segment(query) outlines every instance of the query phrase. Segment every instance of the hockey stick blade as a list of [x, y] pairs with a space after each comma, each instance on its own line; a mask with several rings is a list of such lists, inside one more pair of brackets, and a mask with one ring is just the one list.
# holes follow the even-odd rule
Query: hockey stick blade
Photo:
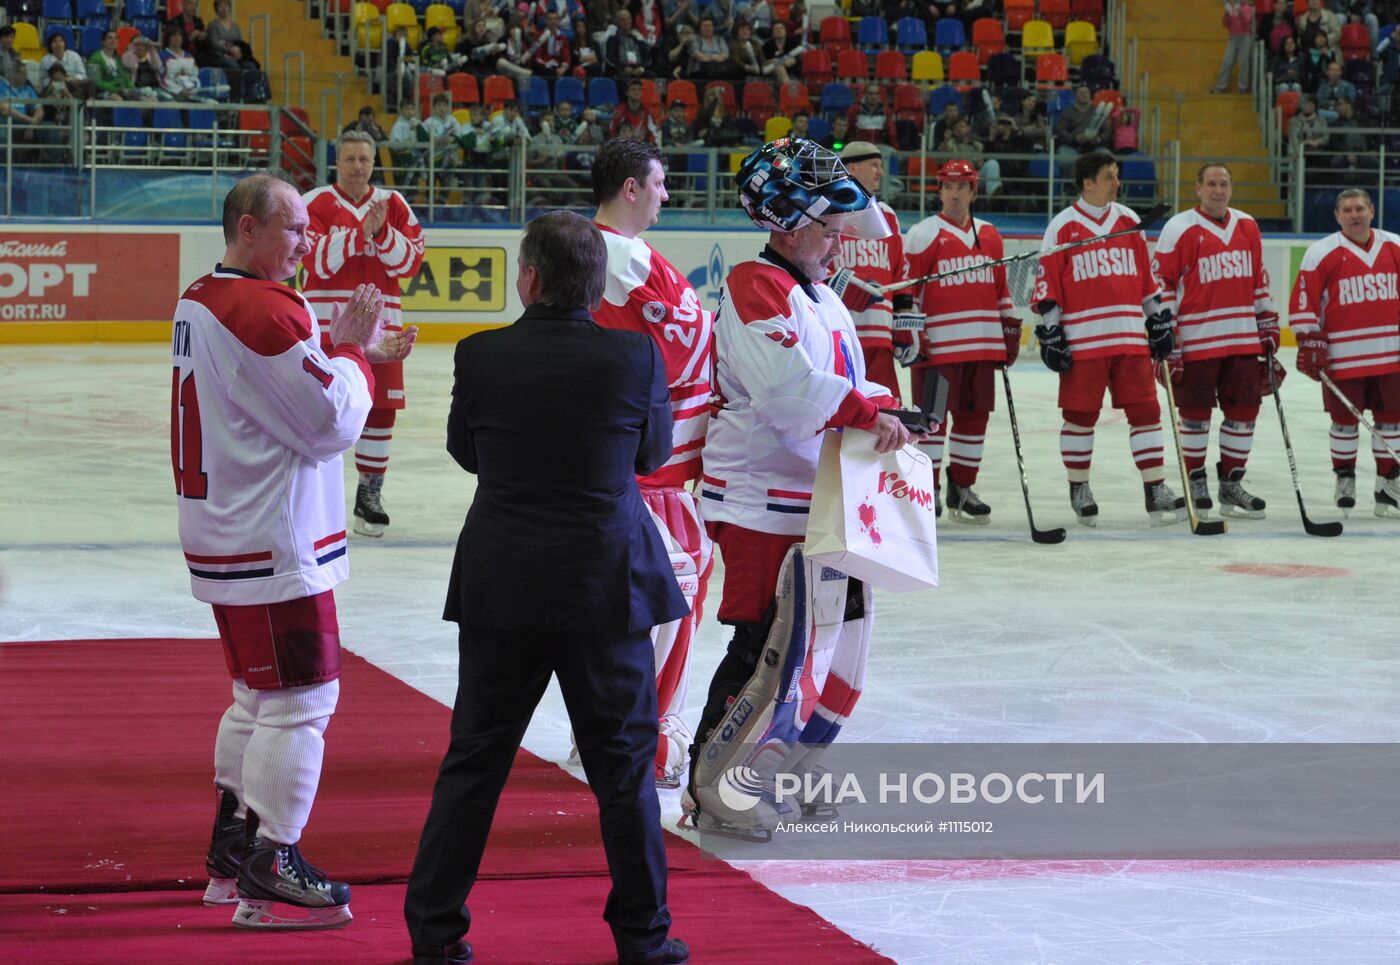
[[1000, 366], [1015, 452], [1028, 522], [1033, 542], [1043, 545], [1054, 545], [1063, 542], [1068, 535], [1064, 527], [1045, 530], [1038, 529], [1035, 525], [1030, 503], [1029, 492], [1014, 405], [1009, 376], [1005, 366]]
[[1063, 528], [1058, 528], [1047, 530], [1040, 530], [1035, 528], [1032, 523], [1031, 530], [1031, 535], [1033, 542], [1044, 545], [1052, 545], [1062, 543], [1067, 537], [1067, 531]]
[[1335, 537], [1341, 535], [1343, 531], [1343, 524], [1337, 521], [1322, 523], [1317, 523], [1304, 516], [1302, 521], [1305, 531], [1308, 535], [1320, 537]]
[[1197, 518], [1193, 521], [1192, 534], [1201, 536], [1224, 535], [1228, 530], [1226, 523], [1222, 520], [1205, 520]]

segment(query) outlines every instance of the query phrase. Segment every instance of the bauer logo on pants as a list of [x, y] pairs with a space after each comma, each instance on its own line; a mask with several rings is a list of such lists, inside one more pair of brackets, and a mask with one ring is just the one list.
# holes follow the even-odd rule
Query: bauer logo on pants
[[404, 281], [402, 307], [405, 312], [499, 312], [505, 310], [508, 284], [506, 250], [502, 247], [429, 247], [425, 249], [424, 259], [417, 275]]

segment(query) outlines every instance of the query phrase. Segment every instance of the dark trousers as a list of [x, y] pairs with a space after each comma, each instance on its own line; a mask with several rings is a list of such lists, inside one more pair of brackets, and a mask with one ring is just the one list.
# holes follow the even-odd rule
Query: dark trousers
[[527, 726], [551, 676], [557, 674], [584, 770], [599, 804], [602, 836], [613, 884], [602, 915], [612, 929], [619, 953], [655, 950], [665, 941], [671, 920], [666, 901], [666, 860], [653, 767], [658, 738], [653, 648], [647, 631], [625, 636], [583, 633], [557, 634], [460, 628], [459, 686], [451, 724], [451, 742], [441, 767], [406, 894], [405, 916], [412, 943], [450, 946], [467, 932], [471, 919], [465, 901], [477, 875], [496, 806]]

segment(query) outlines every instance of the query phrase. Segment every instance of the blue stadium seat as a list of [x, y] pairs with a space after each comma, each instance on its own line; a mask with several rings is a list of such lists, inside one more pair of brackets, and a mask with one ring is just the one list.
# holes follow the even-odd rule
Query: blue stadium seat
[[1060, 89], [1046, 92], [1045, 103], [1048, 123], [1053, 127], [1060, 112], [1072, 104], [1074, 100], [1074, 94], [1072, 89]]
[[62, 35], [66, 43], [67, 49], [74, 50], [78, 49], [72, 29], [67, 24], [55, 24], [51, 23], [45, 29], [43, 41], [46, 48], [51, 37], [56, 34]]
[[585, 93], [582, 81], [570, 76], [557, 78], [555, 85], [555, 92], [554, 99], [556, 104], [567, 101], [580, 105], [586, 102]]
[[87, 58], [101, 48], [102, 40], [106, 30], [97, 26], [87, 26], [82, 29], [79, 51], [83, 57]]
[[951, 17], [943, 17], [937, 21], [935, 29], [935, 41], [934, 46], [944, 51], [961, 49], [967, 46], [967, 39], [965, 29], [960, 21]]
[[810, 139], [819, 141], [827, 137], [830, 132], [830, 124], [825, 118], [818, 116], [814, 116], [809, 119], [808, 130]]
[[927, 49], [927, 33], [923, 20], [913, 17], [906, 17], [897, 21], [895, 25], [896, 35], [896, 45], [900, 50], [908, 52]]
[[708, 186], [708, 179], [705, 175], [707, 171], [707, 154], [689, 154], [688, 158], [687, 169], [689, 173], [702, 175], [691, 180], [694, 190], [706, 190]]
[[[145, 126], [141, 109], [130, 107], [119, 107], [111, 110], [110, 115], [110, 123], [112, 127], [127, 128], [141, 128]], [[144, 150], [147, 146], [148, 138], [146, 134], [138, 130], [127, 130], [121, 136], [121, 144], [127, 148]]]
[[618, 91], [616, 83], [613, 79], [605, 77], [598, 77], [591, 80], [588, 86], [588, 106], [609, 108], [619, 103]]
[[941, 115], [946, 104], [951, 103], [957, 104], [961, 107], [963, 100], [961, 93], [954, 85], [947, 84], [934, 88], [929, 94], [929, 114], [934, 116]]
[[1120, 158], [1120, 177], [1125, 187], [1125, 195], [1128, 199], [1151, 200], [1156, 196], [1157, 178], [1154, 161], [1140, 154], [1131, 154]]
[[68, 20], [72, 18], [72, 10], [69, 0], [43, 0], [42, 15], [46, 20]]
[[78, 19], [84, 20], [101, 15], [105, 20], [109, 12], [104, 0], [76, 0], [74, 6], [75, 14]]
[[[530, 78], [524, 93], [523, 104], [527, 111], [533, 113], [541, 109], [550, 109], [551, 101], [548, 81], [543, 76], [535, 76]], [[562, 84], [562, 78], [555, 82]]]
[[465, 0], [441, 0], [447, 5], [452, 8], [454, 12], [460, 16], [464, 13], [465, 5]]
[[163, 150], [182, 151], [188, 149], [189, 137], [185, 130], [186, 126], [180, 110], [176, 108], [157, 108], [152, 111], [152, 127], [158, 129], [166, 129], [160, 136]]
[[1057, 181], [1061, 176], [1061, 168], [1058, 162], [1048, 156], [1037, 156], [1031, 158], [1028, 164], [1028, 171], [1030, 178], [1040, 181], [1047, 181], [1052, 177]]
[[133, 20], [140, 18], [157, 18], [157, 9], [156, 0], [126, 0], [125, 9], [125, 16]]
[[826, 84], [822, 87], [819, 110], [825, 114], [829, 114], [848, 111], [854, 102], [854, 96], [851, 89], [847, 84], [834, 82]]
[[132, 19], [132, 25], [144, 35], [160, 43], [160, 21], [154, 17], [141, 17]]
[[228, 81], [227, 76], [223, 70], [216, 68], [206, 67], [198, 69], [200, 87], [207, 91], [214, 91], [217, 100], [222, 103], [229, 102]]
[[888, 46], [888, 24], [882, 16], [867, 16], [860, 20], [857, 32], [857, 46], [863, 49], [882, 49]]
[[105, 12], [84, 18], [83, 23], [85, 27], [95, 27], [104, 30], [110, 29], [111, 23], [109, 16]]

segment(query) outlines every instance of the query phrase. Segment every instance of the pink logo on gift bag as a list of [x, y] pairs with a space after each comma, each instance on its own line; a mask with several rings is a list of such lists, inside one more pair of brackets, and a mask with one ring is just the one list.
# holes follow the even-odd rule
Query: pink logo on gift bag
[[882, 538], [876, 526], [877, 520], [877, 510], [873, 505], [867, 502], [863, 502], [858, 505], [857, 511], [862, 531], [868, 534], [872, 546], [879, 546], [882, 542]]
[[878, 491], [882, 493], [889, 493], [892, 498], [909, 500], [913, 504], [927, 511], [934, 507], [934, 498], [933, 493], [927, 490], [910, 485], [895, 472], [883, 471], [879, 474]]

